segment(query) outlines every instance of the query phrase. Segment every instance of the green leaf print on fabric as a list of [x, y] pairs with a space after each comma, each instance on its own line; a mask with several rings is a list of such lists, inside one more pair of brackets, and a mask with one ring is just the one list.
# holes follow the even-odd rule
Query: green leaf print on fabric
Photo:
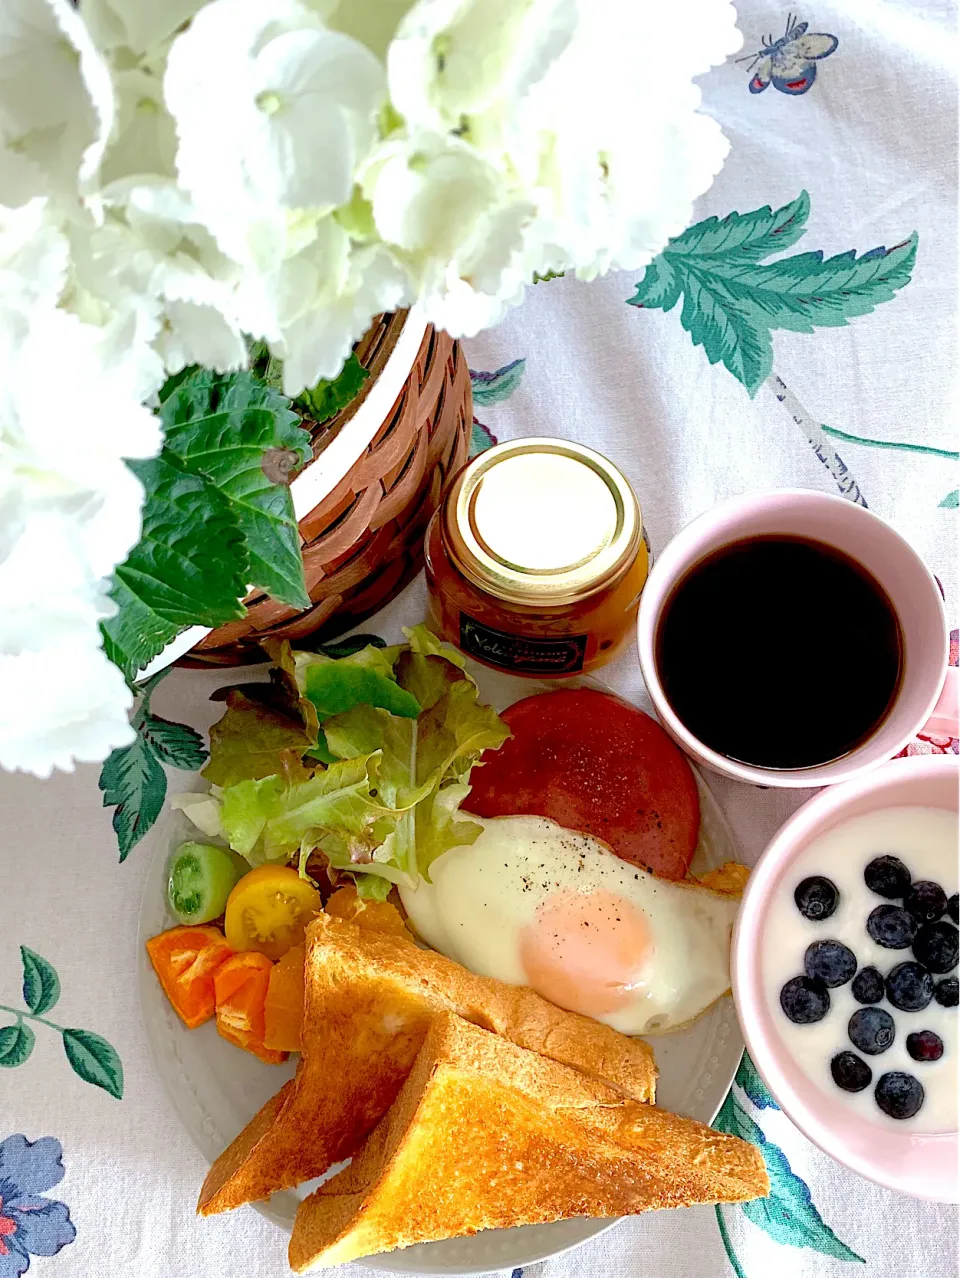
[[[470, 370], [472, 393], [474, 405], [490, 405], [502, 402], [510, 397], [518, 387], [524, 374], [526, 362], [524, 358], [519, 358], [494, 371], [480, 371]], [[492, 432], [474, 415], [472, 422], [469, 455], [471, 459], [499, 442]]]
[[[865, 1263], [864, 1259], [843, 1243], [824, 1221], [813, 1202], [807, 1184], [793, 1172], [785, 1156], [778, 1146], [767, 1140], [763, 1132], [731, 1089], [713, 1125], [716, 1129], [749, 1141], [759, 1148], [765, 1160], [771, 1184], [770, 1197], [741, 1204], [741, 1209], [748, 1218], [777, 1242], [800, 1248], [810, 1248], [839, 1260]], [[719, 1205], [715, 1210], [725, 1250], [738, 1278], [746, 1278], [735, 1252]]]
[[736, 1076], [736, 1082], [758, 1110], [769, 1108], [778, 1111], [779, 1107], [767, 1088], [756, 1069], [748, 1053], [745, 1050]]
[[61, 1035], [65, 1054], [74, 1072], [84, 1081], [101, 1088], [118, 1100], [123, 1097], [123, 1068], [118, 1053], [106, 1039], [88, 1030], [59, 1026], [43, 1015], [57, 1004], [61, 990], [58, 973], [50, 961], [26, 946], [21, 946], [22, 976], [22, 994], [26, 1010], [0, 1004], [0, 1012], [14, 1017], [14, 1023], [0, 1028], [0, 1068], [12, 1068], [22, 1065], [31, 1055], [35, 1042], [35, 1034], [27, 1020], [44, 1026]]
[[22, 991], [24, 1003], [32, 1014], [41, 1015], [53, 1008], [60, 997], [60, 984], [57, 972], [48, 961], [25, 946], [20, 946], [23, 969], [23, 978]]
[[114, 806], [112, 822], [117, 838], [121, 863], [154, 824], [162, 809], [167, 791], [167, 781], [162, 764], [188, 771], [198, 771], [206, 763], [208, 753], [199, 734], [189, 726], [172, 722], [155, 715], [150, 711], [150, 700], [153, 690], [169, 671], [163, 671], [142, 685], [132, 724], [137, 736], [131, 745], [114, 750], [104, 763], [99, 780], [99, 787], [103, 794], [103, 806]]
[[628, 304], [641, 308], [671, 311], [681, 300], [680, 321], [696, 346], [702, 347], [710, 364], [722, 363], [753, 396], [765, 385], [800, 430], [845, 497], [867, 506], [858, 484], [831, 443], [830, 436], [883, 447], [897, 447], [911, 451], [936, 452], [924, 446], [870, 441], [822, 426], [773, 371], [773, 332], [778, 329], [809, 333], [818, 328], [842, 326], [893, 298], [910, 280], [917, 253], [917, 233], [890, 248], [879, 246], [859, 255], [853, 249], [825, 259], [822, 249], [765, 261], [793, 246], [803, 235], [811, 206], [806, 191], [776, 211], [768, 205], [745, 214], [733, 212], [723, 218], [709, 217], [676, 236], [648, 266]]
[[83, 1080], [101, 1088], [117, 1099], [121, 1099], [123, 1092], [123, 1074], [121, 1061], [116, 1051], [105, 1039], [91, 1032], [80, 1029], [63, 1029], [62, 1034], [65, 1053], [75, 1073]]
[[938, 504], [939, 508], [948, 509], [957, 509], [960, 505], [960, 490], [954, 490], [945, 496], [943, 500]]

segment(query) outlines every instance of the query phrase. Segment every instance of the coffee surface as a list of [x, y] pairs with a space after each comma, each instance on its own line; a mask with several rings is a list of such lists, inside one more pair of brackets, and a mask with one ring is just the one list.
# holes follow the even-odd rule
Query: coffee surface
[[873, 734], [893, 706], [901, 678], [902, 642], [899, 621], [885, 590], [860, 563], [819, 541], [787, 536], [766, 536], [725, 546], [694, 565], [678, 583], [663, 610], [657, 632], [658, 669], [667, 698], [681, 721], [702, 743], [730, 759], [760, 767], [790, 769], [817, 766], [845, 756]]

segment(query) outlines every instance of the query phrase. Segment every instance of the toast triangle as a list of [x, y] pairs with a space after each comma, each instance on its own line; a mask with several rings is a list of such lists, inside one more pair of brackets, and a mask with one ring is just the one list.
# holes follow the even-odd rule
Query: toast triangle
[[197, 1209], [202, 1216], [223, 1212], [322, 1175], [332, 1165], [351, 1155], [392, 1104], [414, 1062], [433, 1019], [451, 1011], [533, 1051], [597, 1077], [642, 1102], [655, 1099], [656, 1069], [650, 1046], [582, 1016], [559, 1009], [530, 990], [472, 974], [451, 960], [397, 935], [361, 929], [357, 924], [321, 914], [308, 928], [303, 1050], [295, 1079], [269, 1101], [211, 1167], [202, 1187]]
[[751, 1145], [694, 1121], [631, 1100], [597, 1080], [525, 1050], [450, 1014], [435, 1018], [413, 1068], [391, 1109], [371, 1134], [351, 1165], [304, 1200], [298, 1211], [289, 1249], [290, 1266], [298, 1273], [420, 1243], [498, 1228], [578, 1217], [615, 1217], [659, 1208], [742, 1201], [765, 1195], [770, 1187], [761, 1153]]

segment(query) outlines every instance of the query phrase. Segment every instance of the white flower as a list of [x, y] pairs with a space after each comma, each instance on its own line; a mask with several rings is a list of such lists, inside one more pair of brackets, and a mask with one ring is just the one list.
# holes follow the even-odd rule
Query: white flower
[[513, 194], [500, 172], [480, 153], [457, 137], [426, 134], [385, 143], [363, 174], [363, 190], [371, 202], [377, 231], [401, 258], [414, 279], [417, 298], [435, 323], [456, 335], [471, 335], [500, 318], [506, 301], [514, 299], [522, 284], [520, 255], [524, 245], [524, 231], [536, 211], [529, 201]]
[[101, 166], [101, 184], [106, 185], [135, 176], [172, 178], [175, 173], [176, 133], [175, 124], [164, 103], [162, 78], [140, 67], [116, 72], [114, 79], [117, 96], [117, 125]]
[[81, 18], [68, 0], [5, 0], [0, 9], [0, 141], [37, 165], [44, 182], [43, 192], [73, 197], [93, 184], [114, 122], [114, 96], [109, 70]]
[[207, 0], [82, 0], [80, 7], [82, 16], [99, 48], [109, 50], [124, 48], [139, 56], [167, 43], [174, 33], [194, 16]]
[[489, 111], [500, 112], [506, 103], [514, 107], [543, 76], [571, 41], [578, 24], [578, 0], [419, 0], [401, 23], [389, 49], [387, 64], [391, 102], [410, 127], [441, 131], [462, 127], [464, 120], [475, 121]]
[[0, 207], [0, 314], [6, 315], [8, 323], [12, 323], [15, 312], [25, 325], [30, 311], [34, 306], [50, 310], [57, 305], [66, 283], [69, 260], [69, 243], [58, 221], [51, 213], [47, 200], [36, 197], [17, 208]]
[[54, 641], [38, 651], [25, 651], [16, 656], [0, 655], [0, 766], [12, 771], [18, 769], [48, 778], [55, 767], [72, 772], [75, 762], [99, 762], [115, 748], [132, 743], [135, 735], [128, 720], [133, 698], [120, 672], [92, 642]]
[[180, 179], [215, 228], [216, 223], [235, 221], [260, 207], [290, 209], [329, 209], [349, 200], [355, 167], [376, 139], [375, 119], [385, 99], [385, 72], [375, 57], [357, 41], [327, 29], [319, 15], [300, 0], [213, 0], [174, 42], [169, 55], [164, 85], [167, 105], [176, 122], [179, 140], [177, 163]]
[[0, 654], [15, 655], [26, 650], [39, 651], [53, 641], [84, 643], [95, 635], [98, 621], [114, 614], [117, 609], [107, 596], [109, 582], [95, 574], [85, 553], [83, 534], [76, 519], [55, 508], [45, 510], [40, 507], [28, 516], [16, 544], [0, 565], [0, 591], [5, 601], [0, 617]]

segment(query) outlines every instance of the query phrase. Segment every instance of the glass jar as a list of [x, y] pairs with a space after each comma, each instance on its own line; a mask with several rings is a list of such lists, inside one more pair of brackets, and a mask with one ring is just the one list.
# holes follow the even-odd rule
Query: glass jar
[[431, 623], [436, 632], [482, 663], [520, 675], [552, 679], [588, 672], [610, 660], [633, 632], [640, 596], [649, 571], [638, 501], [627, 480], [611, 462], [589, 448], [563, 440], [535, 438], [502, 443], [477, 457], [458, 474], [427, 529], [425, 552]]

